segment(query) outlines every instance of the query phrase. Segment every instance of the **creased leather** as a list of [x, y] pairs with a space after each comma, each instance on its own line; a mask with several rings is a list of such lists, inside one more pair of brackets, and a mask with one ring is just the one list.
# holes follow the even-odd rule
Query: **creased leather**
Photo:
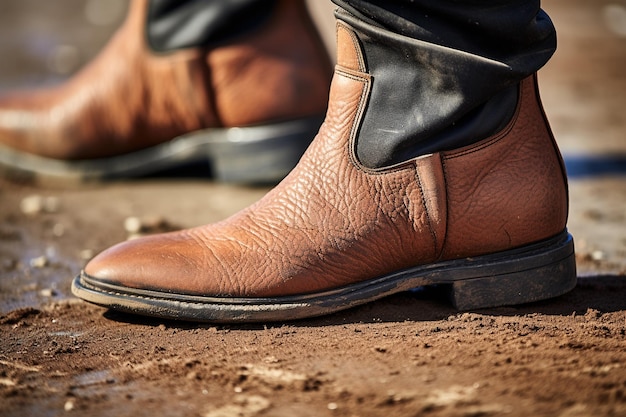
[[219, 223], [166, 234], [150, 236], [119, 244], [95, 257], [85, 268], [86, 273], [97, 280], [130, 287], [180, 293], [216, 296], [275, 296], [315, 292], [366, 280], [437, 260], [479, 255], [507, 249], [548, 238], [564, 229], [567, 209], [564, 175], [559, 168], [559, 158], [546, 121], [542, 116], [532, 77], [522, 82], [518, 112], [505, 131], [467, 148], [410, 160], [392, 169], [374, 173], [363, 170], [352, 161], [353, 141], [368, 95], [370, 75], [359, 71], [358, 44], [353, 43], [345, 26], [340, 26], [341, 39], [350, 41], [339, 46], [339, 62], [353, 67], [337, 66], [331, 89], [327, 117], [319, 133], [297, 166], [280, 184], [257, 203]]
[[118, 155], [168, 141], [183, 134], [203, 128], [255, 125], [320, 114], [325, 111], [332, 67], [319, 38], [315, 32], [302, 2], [282, 0], [267, 23], [251, 34], [210, 49], [192, 48], [165, 54], [154, 54], [146, 47], [144, 34], [147, 0], [136, 0], [131, 3], [128, 18], [98, 57], [68, 82], [53, 89], [15, 93], [0, 99], [0, 143], [18, 150], [42, 156], [61, 159], [84, 159]]

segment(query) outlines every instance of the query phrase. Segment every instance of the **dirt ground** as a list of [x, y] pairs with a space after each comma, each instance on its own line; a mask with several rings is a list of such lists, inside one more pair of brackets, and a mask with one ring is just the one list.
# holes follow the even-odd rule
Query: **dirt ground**
[[[626, 416], [626, 113], [626, 32], [626, 2], [547, 0], [543, 2], [560, 31], [560, 50], [540, 75], [544, 103], [570, 170], [570, 230], [577, 244], [578, 286], [570, 293], [553, 300], [519, 306], [461, 313], [454, 310], [435, 288], [402, 294], [331, 316], [295, 322], [244, 326], [202, 325], [147, 319], [114, 313], [71, 297], [69, 282], [91, 256], [130, 235], [125, 221], [136, 216], [150, 232], [197, 225], [219, 220], [257, 200], [268, 190], [215, 184], [203, 176], [158, 177], [82, 188], [45, 188], [0, 180], [0, 416], [56, 416], [60, 415], [249, 417], [260, 416], [596, 416]], [[24, 53], [22, 36], [9, 41], [6, 34], [19, 32], [21, 18], [47, 22], [27, 0], [2, 3], [14, 16], [0, 32], [0, 51], [10, 51], [29, 71], [16, 72], [0, 62], [0, 88], [51, 82], [66, 75]], [[86, 60], [116, 22], [98, 25], [90, 51], [77, 44], [74, 64]], [[56, 60], [62, 70], [70, 64]], [[60, 4], [96, 3], [72, 1]]]

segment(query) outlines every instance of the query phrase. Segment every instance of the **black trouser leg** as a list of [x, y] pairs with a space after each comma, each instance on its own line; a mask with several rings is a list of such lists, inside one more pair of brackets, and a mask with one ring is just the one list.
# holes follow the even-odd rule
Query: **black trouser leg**
[[213, 45], [225, 41], [255, 28], [260, 25], [271, 15], [276, 4], [275, 0], [150, 0], [148, 11], [146, 32], [149, 45], [156, 51], [161, 52], [182, 48]]
[[553, 25], [549, 18], [541, 8], [539, 0], [476, 0], [470, 1], [446, 0], [332, 0], [337, 4], [360, 19], [372, 24], [377, 25], [397, 34], [469, 53], [504, 63], [512, 67], [513, 71], [530, 75], [546, 63], [556, 48], [556, 33]]
[[371, 168], [389, 166], [422, 154], [465, 146], [495, 133], [506, 124], [514, 112], [517, 101], [516, 85], [544, 65], [557, 47], [555, 31], [549, 17], [540, 9], [538, 0], [515, 1], [403, 0], [332, 0], [338, 5], [337, 18], [351, 26], [355, 31], [363, 48], [368, 72], [373, 76], [369, 103], [362, 120], [356, 152], [362, 163]]

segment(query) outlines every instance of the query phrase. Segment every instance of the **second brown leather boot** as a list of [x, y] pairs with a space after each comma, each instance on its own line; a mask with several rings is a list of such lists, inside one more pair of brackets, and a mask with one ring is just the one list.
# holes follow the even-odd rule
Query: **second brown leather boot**
[[449, 288], [453, 303], [462, 310], [523, 303], [553, 297], [571, 290], [576, 282], [573, 242], [565, 227], [568, 208], [566, 179], [562, 161], [541, 106], [534, 76], [529, 76], [514, 88], [514, 107], [503, 126], [458, 148], [424, 153], [387, 166], [366, 167], [356, 149], [364, 139], [364, 114], [379, 104], [372, 100], [374, 59], [366, 60], [363, 44], [372, 37], [342, 21], [338, 27], [338, 63], [331, 88], [328, 113], [319, 133], [295, 169], [273, 190], [254, 205], [217, 224], [137, 239], [116, 245], [93, 258], [73, 283], [72, 292], [87, 301], [117, 310], [172, 319], [225, 322], [278, 321], [328, 314], [418, 286], [438, 284]]
[[[209, 160], [217, 177], [224, 180], [243, 182], [277, 182], [293, 168], [321, 124], [325, 110], [332, 71], [329, 60], [302, 1], [238, 2], [242, 3], [262, 3], [264, 15], [261, 21], [238, 25], [244, 18], [236, 14], [230, 26], [219, 20], [227, 33], [208, 45], [182, 46], [156, 51], [147, 43], [146, 26], [150, 3], [146, 0], [133, 0], [126, 21], [98, 57], [67, 83], [49, 90], [16, 93], [0, 98], [0, 168], [9, 176], [67, 183], [142, 175], [190, 162]], [[172, 25], [186, 30], [191, 24], [187, 15], [181, 22], [159, 21], [154, 24], [156, 32], [170, 31]], [[226, 2], [195, 2], [203, 7], [238, 7]], [[182, 2], [170, 2], [169, 8], [181, 8]], [[175, 33], [167, 40], [175, 43], [179, 33]]]

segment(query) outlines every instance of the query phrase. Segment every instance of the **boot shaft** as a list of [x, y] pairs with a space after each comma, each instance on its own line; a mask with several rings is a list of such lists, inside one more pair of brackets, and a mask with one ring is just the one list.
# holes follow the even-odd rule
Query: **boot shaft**
[[[186, 94], [194, 93], [192, 99], [199, 104], [198, 113], [204, 121], [204, 127], [253, 125], [271, 120], [285, 120], [324, 112], [332, 71], [330, 59], [303, 1], [281, 0], [266, 2], [253, 1], [237, 2], [235, 6], [228, 2], [181, 2], [132, 0], [127, 19], [117, 35], [123, 39], [118, 44], [126, 44], [130, 54], [143, 55], [144, 65], [169, 65], [181, 67], [182, 76], [188, 75], [191, 85], [181, 87]], [[219, 27], [200, 29], [185, 38], [189, 22], [195, 25], [216, 23]], [[184, 17], [195, 9], [196, 14], [209, 15], [208, 19], [187, 22]], [[166, 20], [166, 25], [150, 15], [156, 10], [156, 5], [161, 6], [161, 18]], [[165, 27], [163, 39], [151, 33], [161, 26]], [[259, 8], [259, 3], [263, 3], [263, 12], [251, 17]], [[163, 12], [169, 5], [172, 9], [167, 13]]]
[[[382, 115], [392, 112], [372, 99], [377, 77], [371, 74], [367, 65], [367, 51], [362, 45], [360, 33], [345, 22], [338, 21], [338, 68], [363, 83], [349, 144], [352, 163], [360, 169], [375, 175], [381, 175], [415, 166], [417, 179], [423, 192], [423, 204], [427, 210], [430, 226], [437, 251], [442, 259], [452, 259], [499, 251], [548, 238], [561, 232], [566, 227], [568, 208], [567, 179], [563, 162], [542, 107], [537, 87], [536, 76], [532, 75], [513, 87], [515, 91], [512, 114], [504, 119], [504, 125], [490, 135], [467, 137], [467, 142], [455, 148], [424, 153], [422, 143], [415, 139], [414, 132], [405, 132], [406, 125], [401, 123], [393, 127], [400, 134], [407, 133], [402, 144], [405, 154], [415, 156], [402, 159], [391, 165], [371, 168], [363, 164], [359, 154], [359, 146], [379, 156], [388, 139], [383, 135], [365, 136], [372, 133], [363, 128], [370, 108]], [[391, 89], [386, 94], [392, 96], [399, 91]], [[366, 149], [372, 144], [373, 149]]]
[[[529, 43], [522, 52], [512, 45], [509, 54], [495, 54], [494, 46], [476, 35], [461, 42], [434, 42], [428, 36], [414, 37], [405, 35], [399, 30], [393, 30], [339, 8], [336, 14], [339, 21], [349, 25], [359, 44], [363, 65], [372, 78], [369, 103], [364, 111], [355, 153], [359, 161], [365, 168], [375, 170], [385, 168], [422, 155], [466, 146], [488, 137], [504, 128], [515, 112], [519, 82], [532, 74], [547, 61], [552, 52], [552, 35]], [[419, 25], [406, 21], [404, 31], [419, 36]], [[547, 33], [552, 26], [548, 19], [541, 29]], [[407, 13], [421, 8], [427, 6], [417, 5], [407, 9]], [[390, 19], [391, 13], [380, 12], [379, 16]], [[461, 45], [467, 49], [458, 49]]]

